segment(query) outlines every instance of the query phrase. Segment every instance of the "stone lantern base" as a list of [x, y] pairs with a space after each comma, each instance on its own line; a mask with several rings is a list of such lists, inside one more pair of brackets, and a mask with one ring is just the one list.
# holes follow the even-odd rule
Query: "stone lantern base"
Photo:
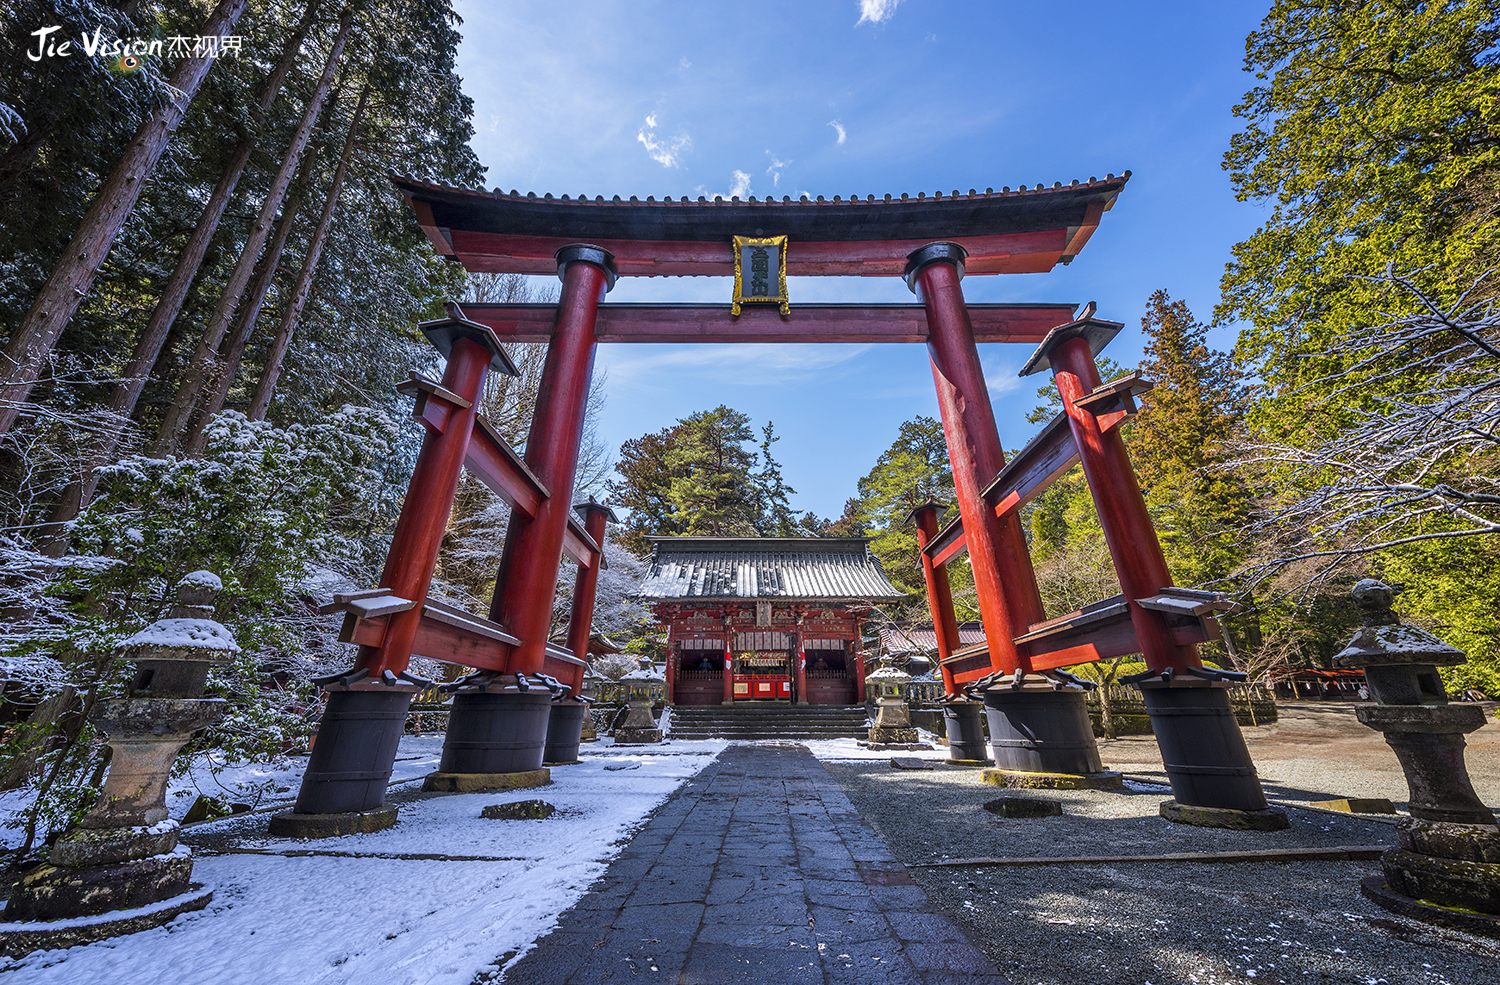
[[126, 910], [115, 910], [103, 914], [60, 921], [64, 926], [49, 926], [47, 922], [27, 921], [0, 922], [0, 956], [21, 957], [34, 951], [70, 948], [139, 932], [167, 924], [182, 914], [204, 909], [212, 899], [213, 891], [199, 884], [190, 884], [184, 893], [148, 905]]
[[658, 726], [651, 712], [653, 701], [648, 695], [634, 695], [629, 702], [629, 712], [625, 721], [614, 730], [615, 745], [639, 745], [661, 743], [664, 738], [664, 732]]

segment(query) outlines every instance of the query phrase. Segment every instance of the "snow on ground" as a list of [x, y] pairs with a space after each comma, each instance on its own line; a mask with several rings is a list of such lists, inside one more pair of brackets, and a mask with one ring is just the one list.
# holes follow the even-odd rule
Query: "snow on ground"
[[932, 746], [932, 750], [871, 750], [864, 741], [851, 738], [812, 740], [794, 740], [801, 744], [807, 746], [818, 759], [834, 761], [845, 760], [888, 760], [893, 757], [908, 757], [942, 761], [946, 760], [948, 755], [947, 747], [936, 742], [933, 734], [921, 729], [917, 729], [919, 742]]
[[[38, 952], [19, 960], [0, 960], [0, 973], [19, 970], [28, 985], [146, 985], [213, 981], [215, 985], [378, 982], [382, 985], [466, 985], [519, 957], [556, 924], [558, 915], [577, 901], [651, 811], [727, 746], [723, 741], [678, 741], [658, 746], [616, 748], [607, 741], [584, 746], [581, 765], [555, 767], [548, 787], [499, 793], [418, 796], [411, 780], [435, 768], [441, 735], [403, 740], [390, 799], [400, 807], [400, 822], [386, 831], [307, 843], [268, 838], [263, 811], [190, 827], [183, 836], [195, 849], [195, 879], [216, 887], [214, 900], [204, 912], [183, 915], [164, 928], [70, 950]], [[221, 771], [217, 781], [232, 788], [270, 785], [261, 804], [294, 796], [302, 759], [289, 772], [250, 767]], [[492, 821], [478, 816], [485, 805], [541, 798], [559, 809], [545, 821]]]

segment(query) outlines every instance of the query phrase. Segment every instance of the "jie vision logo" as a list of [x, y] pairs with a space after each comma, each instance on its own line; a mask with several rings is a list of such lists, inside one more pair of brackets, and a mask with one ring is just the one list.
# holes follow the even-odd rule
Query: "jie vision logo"
[[29, 61], [38, 62], [45, 58], [66, 58], [80, 55], [90, 58], [106, 58], [116, 63], [112, 67], [125, 72], [135, 71], [146, 57], [170, 58], [234, 56], [242, 50], [242, 36], [173, 36], [166, 38], [138, 38], [126, 39], [105, 37], [102, 26], [92, 32], [81, 32], [77, 43], [63, 34], [63, 26], [53, 25], [31, 32], [35, 46], [25, 51]]

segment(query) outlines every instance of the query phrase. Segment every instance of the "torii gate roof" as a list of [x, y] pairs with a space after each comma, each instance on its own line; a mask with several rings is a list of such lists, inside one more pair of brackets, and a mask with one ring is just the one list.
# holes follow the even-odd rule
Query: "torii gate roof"
[[401, 176], [391, 178], [410, 202], [423, 229], [438, 252], [477, 272], [555, 274], [555, 250], [574, 243], [591, 243], [612, 252], [621, 275], [733, 275], [732, 236], [788, 236], [787, 273], [793, 275], [901, 276], [909, 253], [933, 241], [955, 241], [968, 251], [967, 272], [973, 274], [1045, 272], [1077, 255], [1129, 179], [1127, 172], [1085, 182], [934, 195], [800, 199], [654, 199], [555, 196], [457, 188]]

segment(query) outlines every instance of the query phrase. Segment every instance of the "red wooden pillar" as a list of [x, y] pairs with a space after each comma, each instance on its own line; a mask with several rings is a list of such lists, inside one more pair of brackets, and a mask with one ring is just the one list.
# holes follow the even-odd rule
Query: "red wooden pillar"
[[866, 691], [865, 668], [862, 651], [862, 641], [860, 621], [856, 615], [854, 622], [854, 636], [851, 649], [854, 666], [856, 693], [856, 704], [866, 704]]
[[372, 678], [379, 678], [385, 669], [398, 674], [406, 669], [459, 481], [488, 370], [510, 366], [490, 329], [450, 318], [424, 327], [440, 349], [446, 347], [447, 365], [440, 386], [468, 402], [468, 408], [449, 403], [436, 394], [428, 399], [443, 402], [448, 416], [440, 428], [424, 418], [426, 431], [379, 585], [399, 597], [418, 603], [415, 608], [393, 615], [382, 645], [361, 647], [356, 666], [366, 668]]
[[804, 642], [800, 626], [796, 632], [795, 678], [796, 696], [796, 703], [803, 705], [809, 704], [807, 688], [807, 661]]
[[1023, 664], [1012, 640], [1046, 618], [1019, 519], [1014, 511], [999, 519], [985, 501], [981, 490], [997, 475], [1005, 460], [960, 283], [966, 251], [955, 243], [934, 243], [910, 254], [905, 276], [909, 287], [922, 298], [929, 328], [929, 349], [940, 410], [954, 478], [957, 503], [962, 517], [991, 664], [996, 672], [1011, 672]]
[[[588, 567], [578, 566], [568, 628], [566, 646], [577, 658], [586, 660], [591, 633], [599, 573], [604, 564], [603, 550], [607, 522], [618, 522], [617, 516], [607, 507], [591, 499], [574, 507], [582, 518], [585, 530], [601, 549], [595, 564]], [[577, 668], [576, 678], [571, 684], [571, 691], [574, 696], [580, 695], [582, 683], [582, 668]]]
[[1091, 322], [1080, 322], [1077, 330], [1056, 329], [1057, 339], [1042, 344], [1026, 369], [1042, 368], [1049, 364], [1069, 419], [1069, 423], [1138, 640], [1148, 668], [1158, 672], [1170, 667], [1179, 672], [1201, 665], [1194, 646], [1175, 644], [1163, 614], [1140, 607], [1135, 600], [1153, 596], [1173, 582], [1118, 427], [1104, 432], [1092, 411], [1075, 403], [1102, 383], [1086, 333]]
[[723, 686], [722, 703], [726, 705], [732, 704], [734, 700], [733, 681], [732, 633], [726, 619], [725, 630], [725, 647], [723, 667]]
[[422, 420], [427, 429], [379, 585], [416, 605], [393, 615], [381, 645], [360, 647], [355, 668], [367, 671], [367, 678], [348, 686], [329, 686], [329, 699], [293, 811], [276, 817], [272, 829], [275, 834], [302, 837], [323, 837], [346, 832], [318, 817], [375, 811], [382, 827], [395, 822], [395, 809], [384, 807], [384, 795], [414, 687], [383, 675], [399, 675], [407, 668], [469, 443], [488, 370], [516, 372], [491, 330], [456, 316], [420, 326], [447, 359], [441, 386], [459, 400], [434, 392]]
[[550, 492], [533, 519], [512, 513], [489, 617], [521, 640], [511, 660], [514, 673], [536, 674], [542, 670], [584, 422], [596, 346], [595, 329], [598, 304], [613, 285], [615, 276], [612, 255], [596, 246], [580, 245], [565, 247], [556, 253], [563, 289], [539, 387], [537, 406], [526, 444], [525, 461]]
[[[922, 564], [930, 610], [933, 619], [940, 670], [946, 694], [955, 695], [958, 691], [951, 669], [942, 664], [961, 645], [946, 565], [937, 567], [927, 555], [922, 554]], [[924, 549], [938, 531], [938, 520], [945, 506], [932, 500], [914, 509], [908, 518], [916, 525], [918, 549]]]

